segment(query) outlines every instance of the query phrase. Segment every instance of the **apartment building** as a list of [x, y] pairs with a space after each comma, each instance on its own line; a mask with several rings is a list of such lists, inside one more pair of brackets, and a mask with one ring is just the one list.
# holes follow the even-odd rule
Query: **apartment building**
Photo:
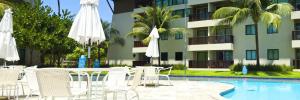
[[[182, 27], [190, 30], [186, 33], [179, 33], [172, 37], [160, 36], [161, 40], [161, 60], [162, 64], [185, 64], [190, 68], [228, 68], [230, 65], [239, 63], [248, 64], [255, 64], [257, 56], [255, 50], [255, 30], [253, 23], [250, 19], [239, 25], [231, 28], [230, 26], [218, 28], [215, 30], [211, 29], [218, 24], [218, 20], [213, 20], [211, 16], [215, 10], [222, 7], [231, 5], [230, 1], [226, 0], [156, 0], [156, 5], [167, 5], [173, 9], [175, 14], [179, 14], [183, 17], [169, 24], [172, 27]], [[259, 23], [258, 33], [259, 33], [260, 60], [262, 64], [270, 64], [291, 65], [300, 67], [300, 0], [296, 0], [291, 4], [295, 6], [295, 10], [291, 16], [283, 17], [281, 26], [277, 29], [268, 26], [262, 23]], [[141, 6], [152, 6], [152, 0], [115, 0], [115, 12], [113, 16], [112, 24], [114, 28], [118, 29], [126, 40], [126, 46], [114, 45], [110, 46], [108, 56], [110, 64], [124, 64], [138, 66], [148, 64], [150, 59], [145, 56], [146, 46], [141, 43], [140, 39], [132, 37], [128, 37], [127, 33], [131, 31], [134, 21], [134, 19], [130, 16], [134, 13], [139, 13], [143, 12], [143, 8]], [[287, 2], [290, 0], [273, 0], [277, 2]], [[155, 59], [153, 63], [157, 64], [159, 60]]]

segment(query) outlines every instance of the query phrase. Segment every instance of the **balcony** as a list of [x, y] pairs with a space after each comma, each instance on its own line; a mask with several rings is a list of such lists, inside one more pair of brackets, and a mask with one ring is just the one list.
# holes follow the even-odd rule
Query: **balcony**
[[295, 30], [294, 32], [293, 30], [292, 37], [292, 48], [300, 48], [300, 30]]
[[293, 61], [293, 65], [295, 68], [296, 69], [300, 69], [300, 59], [296, 59], [294, 60]]
[[142, 41], [134, 41], [134, 47], [132, 48], [132, 52], [135, 53], [142, 53], [146, 52], [147, 46], [148, 45], [143, 44]]
[[221, 19], [212, 19], [213, 12], [207, 12], [209, 13], [199, 14], [191, 14], [189, 17], [188, 28], [197, 28], [204, 27], [217, 26], [220, 20]]
[[212, 19], [212, 16], [213, 12], [207, 12], [209, 13], [197, 14], [191, 14], [189, 17], [189, 21], [195, 21], [208, 20]]
[[216, 60], [202, 61], [190, 60], [189, 63], [189, 68], [229, 68], [229, 66], [233, 64], [233, 61], [226, 61]]
[[134, 41], [134, 47], [147, 47], [147, 45], [143, 44], [142, 41]]
[[188, 51], [200, 51], [217, 50], [233, 50], [233, 36], [231, 35], [227, 35], [223, 36], [215, 36], [199, 37], [195, 37], [189, 38], [189, 42]]
[[225, 43], [233, 43], [233, 36], [231, 35], [227, 35], [223, 36], [215, 36], [199, 37], [195, 37], [189, 38], [189, 45], [204, 44], [210, 44]]
[[133, 61], [133, 67], [139, 66], [143, 66], [147, 64], [149, 64], [149, 62], [147, 61]]

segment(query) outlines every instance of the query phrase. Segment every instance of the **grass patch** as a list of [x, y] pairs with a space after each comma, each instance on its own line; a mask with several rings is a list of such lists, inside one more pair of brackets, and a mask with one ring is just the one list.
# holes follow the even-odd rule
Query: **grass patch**
[[[229, 77], [249, 77], [266, 78], [300, 78], [300, 72], [274, 72], [262, 71], [250, 72], [246, 75], [242, 75], [242, 72], [224, 71], [211, 71], [193, 70], [187, 70], [186, 72], [187, 76], [212, 76]], [[183, 70], [172, 70], [171, 75], [182, 76], [186, 75], [185, 74], [185, 71]], [[163, 74], [167, 74], [169, 72], [165, 71], [160, 72]]]

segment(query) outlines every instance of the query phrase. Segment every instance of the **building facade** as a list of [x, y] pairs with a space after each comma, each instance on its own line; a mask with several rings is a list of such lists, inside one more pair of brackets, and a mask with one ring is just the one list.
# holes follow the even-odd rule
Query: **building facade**
[[[179, 14], [183, 17], [169, 24], [172, 27], [180, 27], [190, 30], [186, 33], [181, 33], [177, 34], [173, 37], [168, 37], [160, 36], [161, 40], [161, 60], [162, 64], [184, 64], [191, 68], [228, 68], [229, 65], [241, 63], [246, 64], [255, 64], [257, 56], [255, 50], [255, 29], [252, 21], [249, 17], [245, 22], [233, 27], [221, 27], [214, 30], [212, 28], [221, 20], [214, 20], [210, 17], [217, 9], [225, 6], [229, 6], [232, 4], [227, 0], [156, 0], [156, 5], [167, 5], [173, 9], [175, 14]], [[261, 64], [269, 64], [288, 65], [300, 67], [300, 0], [295, 0], [295, 2], [291, 2], [295, 7], [295, 11], [292, 12], [291, 16], [287, 16], [283, 17], [281, 26], [277, 29], [268, 26], [260, 22], [258, 27], [259, 36], [260, 58]], [[149, 58], [145, 57], [146, 46], [141, 43], [140, 40], [132, 37], [128, 37], [127, 35], [132, 29], [134, 21], [131, 15], [134, 13], [139, 13], [143, 12], [143, 8], [140, 6], [152, 6], [152, 0], [115, 0], [115, 12], [113, 16], [112, 25], [115, 28], [120, 31], [126, 42], [125, 46], [114, 45], [110, 46], [108, 56], [110, 64], [124, 64], [137, 66], [149, 63]], [[287, 2], [290, 0], [274, 0], [277, 2]], [[155, 59], [153, 63], [157, 64], [159, 60]]]

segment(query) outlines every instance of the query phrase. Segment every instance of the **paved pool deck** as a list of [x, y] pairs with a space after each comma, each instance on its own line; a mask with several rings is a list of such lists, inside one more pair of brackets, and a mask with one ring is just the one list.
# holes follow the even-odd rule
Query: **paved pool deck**
[[[160, 81], [160, 86], [156, 87], [150, 87], [138, 86], [137, 90], [140, 96], [140, 100], [226, 100], [219, 94], [226, 91], [231, 90], [235, 87], [234, 86], [230, 84], [213, 82], [205, 81], [195, 81], [179, 80], [181, 81], [175, 80], [177, 81], [172, 81], [173, 85], [169, 85], [167, 81]], [[25, 100], [25, 96], [27, 93], [28, 90], [25, 85], [25, 94], [25, 95], [20, 96], [19, 100]], [[119, 94], [117, 100], [125, 100], [124, 95], [120, 94]], [[30, 100], [38, 100], [38, 96], [34, 96], [29, 99]], [[112, 94], [109, 94], [107, 100], [113, 100], [112, 98]], [[57, 98], [54, 100], [66, 100], [66, 98]], [[132, 93], [127, 96], [129, 97], [133, 96], [133, 94]], [[101, 97], [99, 97], [95, 100], [101, 100]], [[22, 91], [20, 91], [20, 94], [22, 94]], [[136, 99], [131, 99], [134, 100], [138, 100]]]

